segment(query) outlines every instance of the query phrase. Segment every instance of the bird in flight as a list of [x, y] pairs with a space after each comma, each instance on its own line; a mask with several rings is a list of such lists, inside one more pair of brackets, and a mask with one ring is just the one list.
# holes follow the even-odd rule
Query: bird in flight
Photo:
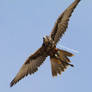
[[61, 74], [67, 67], [68, 66], [72, 66], [73, 68], [73, 65], [69, 63], [72, 61], [68, 60], [70, 59], [68, 58], [73, 56], [73, 54], [64, 50], [62, 50], [58, 48], [56, 48], [56, 46], [61, 37], [62, 37], [68, 26], [68, 22], [71, 15], [74, 10], [80, 1], [81, 0], [75, 0], [64, 12], [60, 15], [55, 24], [53, 29], [52, 30], [52, 31], [49, 36], [47, 36], [43, 37], [43, 43], [41, 47], [34, 53], [30, 56], [28, 58], [24, 63], [15, 77], [12, 81], [11, 80], [10, 87], [11, 87], [15, 84], [20, 80], [29, 74], [31, 75], [31, 74], [35, 73], [38, 69], [39, 66], [45, 61], [46, 57], [50, 56], [51, 66], [52, 72], [52, 76], [57, 76], [57, 74]]

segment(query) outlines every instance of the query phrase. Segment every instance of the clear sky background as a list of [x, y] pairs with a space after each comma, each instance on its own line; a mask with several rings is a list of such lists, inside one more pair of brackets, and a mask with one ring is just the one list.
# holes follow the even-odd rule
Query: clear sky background
[[48, 57], [39, 69], [39, 71], [34, 74], [23, 79], [13, 87], [11, 88], [9, 87], [10, 81], [14, 78], [16, 74], [19, 70], [21, 66], [24, 62], [28, 56], [38, 49], [41, 45], [43, 41], [43, 39], [42, 39], [44, 35], [49, 35], [53, 27], [55, 22], [58, 17], [74, 0], [0, 0], [0, 92], [27, 92], [25, 91], [32, 92], [92, 92], [92, 0], [81, 0], [81, 1], [75, 10], [70, 20], [68, 29], [67, 30], [65, 34], [61, 40], [58, 44], [62, 46], [62, 45], [76, 50], [80, 52], [79, 53], [71, 52], [75, 54], [75, 56], [71, 58], [72, 64], [76, 65], [75, 66], [74, 68], [70, 67], [61, 75], [54, 78], [52, 76], [51, 71], [51, 67], [49, 57]]

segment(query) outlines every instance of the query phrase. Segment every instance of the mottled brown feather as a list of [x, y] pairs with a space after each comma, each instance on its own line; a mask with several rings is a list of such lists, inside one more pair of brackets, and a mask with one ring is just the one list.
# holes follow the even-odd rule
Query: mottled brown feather
[[57, 74], [62, 74], [60, 73], [64, 72], [65, 68], [66, 69], [68, 65], [59, 61], [59, 60], [54, 57], [50, 57], [51, 64], [52, 76], [57, 76]]
[[73, 67], [73, 65], [72, 64], [68, 64], [71, 62], [69, 58], [67, 57], [69, 56], [73, 56], [73, 54], [69, 52], [62, 50], [61, 50], [57, 48], [58, 56], [50, 56], [51, 65], [52, 69], [52, 74], [53, 76], [57, 76], [57, 74], [61, 74], [61, 72], [65, 72], [64, 71], [67, 67], [69, 65]]
[[[38, 49], [35, 53], [30, 56], [29, 57], [22, 66], [21, 68], [13, 80], [11, 81], [10, 86], [13, 86], [15, 84], [24, 77], [28, 75], [28, 74], [32, 74], [37, 71], [39, 66], [41, 65], [48, 55], [47, 56], [47, 52], [45, 52], [45, 49], [43, 45], [42, 47]], [[61, 37], [64, 33], [65, 32], [67, 27], [68, 27], [68, 22], [71, 15], [73, 11], [79, 2], [81, 0], [75, 0], [60, 16], [57, 20], [55, 25], [50, 35], [50, 37], [54, 40], [55, 44], [56, 45], [58, 41], [59, 41]], [[69, 64], [66, 62], [70, 62], [70, 61], [67, 56], [71, 56], [74, 55], [65, 51], [61, 51], [60, 53], [60, 57], [61, 61], [65, 61], [63, 63], [59, 60], [54, 57], [50, 57], [52, 69], [52, 75], [55, 76], [58, 74], [62, 74], [60, 73], [62, 72], [66, 69]]]
[[77, 5], [80, 1], [81, 0], [75, 0], [64, 12], [60, 15], [56, 22], [52, 31], [50, 35], [50, 36], [54, 41], [56, 45], [57, 43], [60, 39], [66, 30], [68, 26], [68, 22], [71, 15], [73, 11], [76, 7]]
[[29, 57], [25, 62], [17, 74], [15, 78], [11, 81], [10, 85], [11, 87], [24, 77], [28, 75], [29, 74], [31, 74], [37, 71], [39, 66], [41, 65], [46, 58], [47, 56], [45, 52], [44, 53], [44, 48], [42, 47], [35, 52], [35, 53], [30, 56]]

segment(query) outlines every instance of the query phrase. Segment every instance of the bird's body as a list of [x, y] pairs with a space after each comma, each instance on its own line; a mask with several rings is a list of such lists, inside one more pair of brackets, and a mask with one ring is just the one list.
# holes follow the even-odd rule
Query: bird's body
[[56, 48], [57, 43], [60, 39], [62, 35], [63, 35], [66, 30], [66, 29], [68, 26], [68, 22], [71, 15], [73, 11], [79, 2], [81, 0], [76, 0], [61, 14], [57, 20], [53, 29], [50, 35], [48, 36], [43, 37], [43, 43], [41, 47], [34, 53], [30, 56], [28, 58], [23, 65], [20, 70], [17, 74], [15, 78], [14, 78], [10, 84], [10, 86], [13, 86], [15, 84], [24, 77], [37, 71], [39, 66], [45, 61], [46, 57], [50, 56], [51, 65], [52, 71], [52, 75], [55, 76], [58, 74], [62, 74], [60, 73], [63, 72], [67, 67], [67, 66], [71, 65], [69, 66], [73, 66], [73, 65], [69, 63], [71, 62], [68, 57], [74, 56], [73, 55], [73, 54], [69, 52]]

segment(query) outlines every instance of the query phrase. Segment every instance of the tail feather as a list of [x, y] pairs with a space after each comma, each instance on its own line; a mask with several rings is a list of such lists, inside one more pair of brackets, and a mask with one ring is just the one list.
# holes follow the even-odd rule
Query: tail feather
[[62, 74], [60, 73], [64, 72], [65, 68], [66, 70], [69, 65], [73, 67], [73, 65], [68, 63], [71, 62], [68, 57], [74, 56], [73, 55], [73, 54], [69, 52], [62, 50], [58, 49], [57, 51], [59, 56], [58, 57], [58, 58], [54, 56], [52, 57], [50, 57], [51, 64], [52, 72], [52, 76], [57, 76], [57, 74]]
[[50, 58], [51, 62], [52, 74], [53, 76], [57, 76], [57, 74], [61, 74], [63, 71], [64, 73], [64, 71], [67, 67], [68, 65], [64, 63], [61, 62], [55, 58], [52, 57]]
[[58, 49], [58, 50], [60, 54], [60, 55], [64, 55], [70, 57], [74, 56], [75, 55], [69, 52], [64, 50]]

